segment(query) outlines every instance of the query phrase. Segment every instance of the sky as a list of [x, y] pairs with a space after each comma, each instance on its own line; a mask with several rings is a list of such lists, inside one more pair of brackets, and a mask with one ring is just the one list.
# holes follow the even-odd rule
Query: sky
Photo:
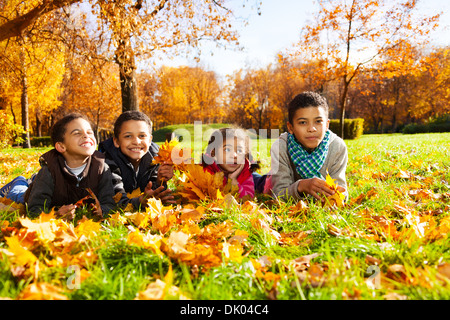
[[[270, 63], [275, 63], [277, 53], [291, 47], [299, 38], [301, 28], [312, 20], [312, 14], [316, 11], [317, 5], [314, 0], [261, 0], [260, 13], [248, 7], [242, 8], [242, 0], [230, 0], [230, 5], [235, 11], [237, 15], [248, 19], [248, 24], [238, 29], [240, 36], [239, 42], [244, 47], [244, 51], [239, 51], [216, 49], [214, 44], [206, 43], [202, 45], [202, 52], [200, 65], [206, 70], [216, 71], [222, 77], [241, 68], [257, 68], [266, 66]], [[433, 45], [450, 45], [450, 0], [424, 0], [419, 1], [420, 11], [427, 14], [434, 14], [443, 11], [440, 21], [439, 31], [433, 33]], [[171, 66], [187, 65], [192, 66], [197, 65], [192, 59], [180, 56], [171, 60], [165, 59], [160, 63]], [[211, 49], [214, 55], [210, 55]]]

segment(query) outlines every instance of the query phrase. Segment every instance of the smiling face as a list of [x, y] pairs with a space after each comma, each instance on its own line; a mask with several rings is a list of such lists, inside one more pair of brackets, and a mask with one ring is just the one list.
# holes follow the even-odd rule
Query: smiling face
[[77, 118], [67, 123], [65, 127], [65, 131], [62, 142], [57, 142], [55, 145], [56, 150], [63, 155], [69, 167], [74, 168], [83, 164], [89, 156], [93, 154], [97, 146], [94, 132], [89, 122], [81, 118]]
[[287, 125], [289, 133], [294, 135], [298, 142], [309, 152], [313, 151], [320, 143], [322, 141], [329, 126], [329, 121], [326, 110], [322, 107], [308, 107], [297, 109], [292, 118], [292, 123], [288, 122]]
[[133, 165], [136, 169], [139, 165], [141, 159], [148, 151], [151, 144], [152, 138], [148, 124], [144, 121], [134, 120], [129, 120], [122, 123], [118, 136], [113, 138], [114, 145], [122, 151], [122, 152]]
[[214, 156], [219, 167], [224, 171], [228, 173], [231, 173], [238, 169], [239, 165], [245, 163], [246, 148], [244, 139], [235, 138], [224, 139], [223, 143], [222, 148], [216, 148]]

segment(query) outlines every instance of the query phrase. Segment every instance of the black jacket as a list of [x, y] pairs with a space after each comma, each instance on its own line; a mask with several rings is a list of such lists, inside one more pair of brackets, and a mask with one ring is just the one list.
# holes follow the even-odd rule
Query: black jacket
[[105, 158], [103, 154], [97, 151], [90, 157], [86, 166], [82, 173], [77, 177], [70, 172], [65, 165], [64, 157], [54, 149], [52, 149], [41, 156], [39, 160], [41, 165], [41, 168], [26, 192], [24, 197], [28, 207], [28, 211], [33, 215], [38, 214], [46, 209], [72, 204], [89, 194], [85, 188], [90, 188], [98, 198], [103, 213], [106, 214], [115, 207], [113, 196], [112, 174], [109, 167], [105, 162]]
[[130, 193], [139, 187], [142, 193], [150, 180], [152, 183], [152, 189], [155, 189], [161, 185], [157, 185], [157, 174], [159, 166], [152, 164], [154, 158], [157, 154], [159, 150], [159, 146], [156, 143], [152, 142], [148, 152], [141, 159], [138, 172], [136, 173], [133, 165], [126, 157], [119, 148], [115, 147], [112, 137], [99, 144], [98, 150], [104, 153], [106, 158], [106, 163], [110, 167], [113, 178], [114, 192], [116, 195], [119, 191], [123, 194], [119, 204], [124, 207], [130, 202], [132, 203], [135, 208], [139, 208], [139, 202], [138, 198], [130, 199], [127, 198], [126, 193]]

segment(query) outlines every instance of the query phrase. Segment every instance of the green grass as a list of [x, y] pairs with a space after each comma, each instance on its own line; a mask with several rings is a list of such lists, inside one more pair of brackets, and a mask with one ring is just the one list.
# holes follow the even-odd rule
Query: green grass
[[[447, 234], [440, 239], [433, 241], [412, 237], [404, 241], [388, 235], [377, 240], [347, 235], [335, 236], [328, 231], [329, 225], [355, 232], [369, 233], [363, 213], [368, 211], [371, 216], [383, 216], [396, 223], [397, 231], [413, 231], [396, 206], [401, 205], [421, 217], [431, 214], [438, 223], [450, 215], [449, 197], [436, 200], [415, 200], [408, 194], [411, 190], [426, 189], [438, 195], [447, 195], [450, 191], [450, 133], [409, 135], [364, 135], [360, 139], [347, 141], [349, 160], [347, 172], [350, 200], [376, 189], [375, 196], [364, 199], [359, 203], [350, 203], [346, 207], [330, 211], [313, 202], [309, 202], [307, 212], [296, 217], [289, 216], [289, 209], [293, 203], [277, 203], [258, 195], [258, 202], [263, 209], [277, 211], [268, 215], [274, 218], [270, 228], [278, 232], [308, 231], [309, 244], [295, 246], [281, 245], [266, 232], [254, 228], [247, 213], [239, 206], [226, 207], [221, 211], [207, 211], [206, 217], [199, 224], [200, 228], [229, 220], [235, 224], [235, 228], [247, 232], [249, 236], [245, 251], [247, 255], [240, 262], [225, 262], [208, 270], [198, 269], [165, 256], [159, 257], [150, 250], [127, 244], [126, 240], [129, 230], [122, 225], [113, 227], [106, 223], [97, 237], [88, 241], [84, 246], [95, 249], [99, 260], [87, 266], [90, 276], [81, 283], [81, 288], [70, 290], [66, 285], [68, 274], [66, 268], [40, 268], [39, 281], [51, 283], [62, 288], [69, 299], [92, 300], [114, 299], [123, 300], [133, 299], [151, 283], [158, 279], [163, 279], [171, 266], [173, 270], [173, 284], [177, 286], [185, 297], [200, 300], [250, 300], [275, 298], [281, 300], [338, 300], [352, 298], [367, 300], [383, 300], [393, 293], [411, 300], [448, 300], [450, 296], [450, 282], [439, 277], [437, 271], [439, 266], [450, 262], [450, 239]], [[11, 271], [11, 265], [5, 254], [0, 254], [0, 297], [16, 298], [32, 279], [15, 277]], [[292, 268], [292, 260], [312, 253], [320, 253], [309, 264], [321, 267], [322, 272], [316, 281], [309, 275], [306, 279]], [[375, 289], [368, 287], [365, 281], [371, 274], [367, 255], [380, 260], [379, 268], [383, 275], [381, 287]], [[403, 265], [408, 281], [404, 281], [387, 276], [392, 265]], [[271, 139], [254, 141], [254, 153], [260, 155], [270, 149]], [[272, 262], [261, 271], [266, 278], [257, 276], [254, 262], [265, 255]], [[0, 221], [17, 221], [17, 215], [0, 210]], [[261, 173], [268, 172], [270, 160], [261, 158], [263, 166]], [[413, 179], [398, 177], [402, 170], [412, 175]], [[0, 234], [0, 248], [7, 248], [3, 234]], [[268, 277], [272, 273], [278, 277], [277, 282]], [[12, 157], [22, 154], [14, 149]], [[385, 179], [376, 178], [384, 173]]]

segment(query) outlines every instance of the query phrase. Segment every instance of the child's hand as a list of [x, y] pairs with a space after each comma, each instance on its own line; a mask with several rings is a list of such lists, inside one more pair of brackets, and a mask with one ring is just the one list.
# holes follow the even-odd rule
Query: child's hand
[[73, 220], [75, 217], [75, 213], [76, 205], [72, 204], [68, 205], [65, 205], [61, 206], [57, 212], [56, 211], [55, 215], [57, 218], [61, 218], [69, 221]]
[[90, 205], [91, 206], [91, 210], [95, 219], [99, 219], [103, 218], [101, 206], [99, 201], [95, 194], [93, 193], [91, 189], [88, 188], [87, 190], [90, 194], [93, 199], [94, 199], [95, 203]]
[[102, 211], [100, 204], [98, 201], [99, 200], [96, 200], [96, 204], [91, 204], [91, 210], [95, 219], [93, 220], [95, 220], [103, 218]]
[[152, 188], [152, 182], [150, 181], [147, 185], [144, 191], [144, 194], [139, 197], [140, 202], [142, 206], [147, 207], [148, 205], [148, 199], [151, 197], [155, 197], [153, 198], [160, 199], [163, 203], [174, 204], [177, 202], [174, 200], [174, 196], [170, 193], [173, 192], [169, 189], [164, 190], [164, 186], [161, 186], [154, 190]]
[[170, 180], [173, 177], [174, 173], [174, 169], [172, 164], [163, 163], [158, 169], [157, 177], [157, 181], [160, 183]]
[[228, 179], [231, 179], [232, 183], [233, 184], [237, 185], [238, 184], [237, 179], [242, 171], [244, 167], [244, 164], [240, 164], [235, 171], [229, 174], [228, 175]]
[[297, 188], [299, 193], [306, 193], [311, 195], [318, 200], [323, 200], [321, 199], [323, 196], [327, 197], [332, 195], [336, 192], [335, 191], [329, 188], [329, 187], [324, 180], [317, 178], [313, 178], [309, 179], [305, 179], [301, 180], [298, 184], [298, 188]]

